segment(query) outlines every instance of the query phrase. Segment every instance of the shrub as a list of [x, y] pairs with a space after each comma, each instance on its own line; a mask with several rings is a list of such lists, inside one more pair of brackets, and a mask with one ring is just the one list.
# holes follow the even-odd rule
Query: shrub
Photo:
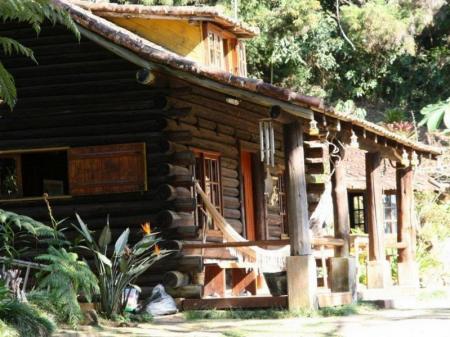
[[[26, 303], [19, 302], [19, 301], [10, 297], [9, 291], [3, 283], [0, 283], [0, 327], [6, 324], [16, 330], [20, 337], [44, 337], [51, 336], [56, 327], [53, 321], [47, 317], [40, 311], [36, 308]], [[5, 331], [5, 336], [14, 336], [14, 330], [10, 329]], [[1, 333], [3, 333], [2, 328]]]
[[[78, 301], [78, 295], [82, 293], [89, 302], [94, 294], [99, 292], [98, 281], [85, 261], [80, 261], [76, 253], [67, 252], [64, 248], [57, 249], [50, 246], [47, 254], [39, 255], [36, 260], [49, 263], [46, 269], [38, 274], [38, 288], [44, 290], [44, 296], [46, 296], [52, 301], [54, 309], [49, 311], [55, 313], [59, 320], [67, 323], [74, 327], [76, 327], [83, 317]], [[45, 304], [41, 295], [35, 294], [35, 301]]]
[[107, 250], [108, 246], [111, 242], [111, 233], [108, 222], [105, 226], [97, 242], [93, 238], [87, 226], [77, 213], [76, 215], [79, 225], [74, 227], [82, 235], [86, 245], [80, 247], [86, 249], [93, 255], [96, 274], [98, 275], [99, 281], [101, 310], [108, 318], [123, 313], [128, 299], [124, 294], [125, 289], [133, 284], [136, 279], [153, 265], [157, 261], [168, 255], [170, 251], [160, 251], [158, 244], [160, 240], [155, 233], [151, 233], [149, 224], [143, 225], [144, 233], [144, 237], [130, 248], [128, 244], [130, 230], [127, 228], [120, 236], [115, 243], [111, 257], [107, 257]]

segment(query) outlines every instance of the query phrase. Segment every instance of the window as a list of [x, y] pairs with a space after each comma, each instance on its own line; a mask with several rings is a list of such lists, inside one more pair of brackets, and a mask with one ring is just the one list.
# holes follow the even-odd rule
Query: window
[[220, 33], [214, 30], [208, 29], [208, 42], [209, 60], [209, 64], [216, 67], [220, 69], [224, 69], [224, 41]]
[[367, 233], [367, 227], [365, 221], [365, 199], [363, 193], [349, 193], [349, 198], [350, 218], [350, 222], [351, 228], [360, 230]]
[[41, 197], [45, 192], [51, 196], [76, 195], [86, 195], [106, 193], [141, 191], [146, 189], [145, 143], [135, 143], [133, 144], [126, 144], [72, 148], [62, 148], [27, 150], [12, 154], [0, 154], [0, 199], [7, 199]]
[[[221, 185], [220, 162], [220, 155], [217, 153], [209, 152], [195, 149], [194, 152], [196, 156], [196, 161], [194, 169], [195, 177], [208, 197], [211, 202], [221, 214], [222, 212], [222, 190]], [[205, 213], [201, 200], [197, 200], [197, 209], [196, 220], [200, 227], [205, 228], [207, 225], [207, 229], [214, 230], [215, 228], [213, 223], [207, 223], [208, 219]]]
[[396, 195], [394, 194], [384, 194], [383, 197], [384, 211], [385, 233], [394, 234], [397, 232], [397, 214]]
[[247, 69], [246, 56], [246, 52], [245, 45], [243, 41], [238, 41], [237, 45], [238, 57], [238, 75], [245, 77], [247, 76]]

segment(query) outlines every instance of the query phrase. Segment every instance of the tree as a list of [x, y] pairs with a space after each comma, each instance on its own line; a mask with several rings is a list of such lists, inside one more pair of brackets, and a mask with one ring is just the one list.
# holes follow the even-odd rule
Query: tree
[[[70, 18], [69, 14], [53, 5], [51, 0], [0, 0], [0, 20], [4, 22], [10, 21], [24, 23], [31, 25], [35, 32], [39, 34], [42, 25], [46, 20], [53, 24], [59, 23], [65, 26], [73, 32], [79, 39], [79, 33], [74, 23]], [[4, 66], [0, 58], [0, 98], [12, 109], [16, 103], [17, 95], [14, 79], [13, 77]], [[5, 36], [0, 36], [0, 48], [3, 52], [3, 56], [8, 56], [14, 54], [20, 54], [30, 58], [37, 63], [37, 61], [32, 50], [28, 48], [16, 40]]]

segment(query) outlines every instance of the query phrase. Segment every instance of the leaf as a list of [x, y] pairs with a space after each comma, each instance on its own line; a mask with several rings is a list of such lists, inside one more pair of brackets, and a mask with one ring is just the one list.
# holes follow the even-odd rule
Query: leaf
[[121, 255], [128, 241], [129, 233], [129, 228], [127, 228], [120, 236], [117, 240], [115, 244], [115, 254], [119, 256], [120, 255]]
[[122, 256], [119, 260], [119, 268], [122, 273], [126, 273], [128, 269], [128, 263], [127, 259], [126, 259], [123, 257]]
[[86, 240], [90, 243], [94, 242], [93, 241], [93, 239], [87, 226], [83, 221], [79, 215], [77, 214], [79, 213], [75, 213], [76, 217], [81, 229], [81, 231]]
[[111, 268], [112, 267], [112, 263], [110, 259], [104, 255], [97, 251], [95, 252], [100, 261]]
[[1, 62], [0, 63], [0, 99], [4, 100], [5, 103], [12, 109], [16, 103], [16, 99], [17, 93], [13, 76], [6, 70]]
[[98, 242], [100, 249], [106, 249], [109, 244], [110, 244], [111, 240], [111, 231], [109, 225], [110, 224], [107, 224], [102, 231], [100, 236]]
[[140, 240], [140, 241], [135, 244], [133, 248], [133, 254], [137, 256], [141, 255], [143, 253], [149, 249], [155, 244], [159, 241], [154, 235], [149, 235], [144, 237]]

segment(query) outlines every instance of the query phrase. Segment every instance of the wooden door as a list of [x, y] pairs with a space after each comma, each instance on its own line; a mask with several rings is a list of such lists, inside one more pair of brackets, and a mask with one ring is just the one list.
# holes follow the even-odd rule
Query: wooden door
[[241, 152], [241, 168], [244, 198], [243, 197], [245, 214], [246, 238], [249, 240], [255, 240], [256, 238], [255, 214], [254, 207], [254, 196], [252, 168], [252, 153], [247, 151], [243, 150]]

